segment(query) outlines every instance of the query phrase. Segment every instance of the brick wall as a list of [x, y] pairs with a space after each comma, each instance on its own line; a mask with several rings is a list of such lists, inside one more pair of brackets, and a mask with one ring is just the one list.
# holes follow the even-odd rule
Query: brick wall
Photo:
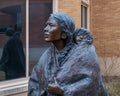
[[81, 0], [59, 0], [58, 3], [59, 3], [58, 8], [59, 13], [60, 12], [64, 12], [68, 14], [73, 17], [74, 20], [76, 24], [76, 27], [80, 27], [80, 21], [81, 23], [80, 17], [81, 13], [80, 9], [81, 5]]
[[119, 53], [120, 55], [120, 48], [119, 50], [120, 44], [120, 6], [119, 8], [120, 4], [120, 0], [101, 0], [103, 1], [99, 0], [90, 0], [91, 6], [91, 25], [90, 23], [91, 27], [91, 32], [93, 33], [94, 37], [94, 42], [97, 49], [97, 51], [100, 56], [104, 56], [104, 55], [108, 57], [113, 56], [119, 55], [120, 57]]
[[90, 6], [91, 10], [90, 12], [91, 16], [90, 28], [92, 33], [94, 37], [94, 43], [96, 47], [96, 50], [99, 56], [101, 65], [101, 71], [103, 75], [118, 76], [120, 76], [120, 71], [119, 73], [120, 67], [120, 6], [120, 0], [90, 0], [91, 2]]

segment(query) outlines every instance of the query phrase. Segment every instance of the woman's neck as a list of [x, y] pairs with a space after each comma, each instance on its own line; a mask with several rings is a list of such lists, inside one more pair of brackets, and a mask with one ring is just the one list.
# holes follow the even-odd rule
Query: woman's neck
[[65, 41], [63, 40], [56, 40], [58, 41], [54, 41], [53, 43], [57, 49], [59, 51], [63, 49], [66, 45]]

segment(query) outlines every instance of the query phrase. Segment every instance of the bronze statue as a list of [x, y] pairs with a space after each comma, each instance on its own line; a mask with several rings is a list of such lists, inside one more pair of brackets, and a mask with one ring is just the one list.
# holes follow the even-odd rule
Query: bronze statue
[[38, 63], [33, 69], [32, 73], [30, 77], [28, 91], [28, 96], [108, 96], [104, 88], [100, 72], [99, 63], [95, 50], [92, 44], [85, 43], [81, 43], [81, 45], [76, 45], [73, 41], [73, 35], [75, 28], [74, 22], [72, 18], [68, 15], [64, 13], [55, 13], [51, 14], [47, 22], [46, 21], [47, 26], [45, 27], [44, 32], [45, 41], [49, 42], [53, 43], [52, 44], [44, 53], [41, 57]]

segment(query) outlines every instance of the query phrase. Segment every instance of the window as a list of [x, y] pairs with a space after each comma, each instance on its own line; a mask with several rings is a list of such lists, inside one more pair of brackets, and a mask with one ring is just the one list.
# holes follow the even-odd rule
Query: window
[[82, 0], [81, 7], [81, 27], [83, 27], [88, 28], [89, 26], [88, 21], [89, 23], [89, 6], [88, 8], [89, 2], [88, 1], [90, 0]]
[[[47, 2], [35, 2], [38, 0], [34, 1], [36, 0], [30, 0], [29, 7], [29, 74], [31, 74], [33, 67], [38, 61], [43, 52], [47, 49], [49, 45], [44, 41], [43, 33], [44, 27], [45, 29], [45, 24], [48, 18], [50, 13], [52, 13], [52, 2], [51, 4], [50, 0]], [[40, 9], [38, 10], [35, 9]]]
[[[25, 35], [26, 35], [25, 28], [25, 11], [22, 10], [25, 10], [25, 1], [21, 1], [21, 3], [19, 2], [16, 4], [14, 4], [2, 5], [2, 8], [0, 8], [0, 14], [1, 12], [0, 18], [0, 22], [1, 32], [5, 34], [0, 34], [0, 38], [2, 38], [2, 40], [0, 42], [0, 51], [1, 49], [0, 58], [0, 70], [1, 72], [0, 77], [0, 81], [10, 80], [25, 77], [26, 75], [26, 66], [25, 61], [26, 63], [25, 56], [25, 52], [26, 48], [25, 41], [26, 40]], [[2, 2], [5, 3], [9, 1], [7, 1]]]
[[[0, 2], [0, 95], [2, 95], [2, 96], [16, 93], [20, 92], [27, 91], [28, 79], [33, 67], [38, 61], [41, 55], [49, 45], [47, 44], [45, 44], [43, 36], [43, 30], [45, 26], [45, 22], [46, 22], [48, 18], [50, 13], [52, 13], [52, 0], [0, 0], [1, 4]], [[7, 64], [8, 60], [10, 60], [9, 63], [8, 62]], [[20, 44], [20, 45], [17, 44], [21, 43]], [[11, 59], [12, 57], [13, 59], [13, 60]], [[35, 10], [38, 9], [40, 10]], [[16, 36], [17, 33], [17, 38]], [[11, 61], [11, 65], [10, 63]]]
[[83, 27], [87, 28], [87, 18], [88, 20], [87, 15], [87, 7], [82, 5], [81, 6], [81, 27]]

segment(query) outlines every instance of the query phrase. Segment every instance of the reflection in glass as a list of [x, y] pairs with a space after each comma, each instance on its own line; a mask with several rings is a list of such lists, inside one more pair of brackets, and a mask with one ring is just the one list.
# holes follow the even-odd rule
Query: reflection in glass
[[[28, 73], [31, 73], [33, 67], [38, 61], [43, 52], [46, 50], [49, 45], [47, 44], [46, 43], [44, 39], [43, 30], [45, 28], [45, 24], [48, 18], [50, 13], [52, 13], [52, 0], [30, 0], [29, 11], [30, 15], [29, 16], [29, 29], [30, 27], [29, 31], [30, 29], [29, 35], [30, 33], [29, 38], [29, 65], [30, 63], [29, 68], [30, 72]], [[40, 10], [35, 10], [38, 9]]]
[[87, 19], [88, 15], [87, 13], [88, 9], [87, 6], [81, 5], [81, 27], [87, 28], [87, 20], [88, 18]]
[[25, 22], [23, 22], [24, 17], [25, 19], [25, 14], [23, 10], [24, 6], [25, 6], [22, 2], [18, 2], [18, 4], [13, 2], [13, 5], [11, 2], [13, 1], [10, 1], [10, 4], [5, 3], [9, 1], [10, 0], [5, 0], [7, 1], [2, 1], [2, 7], [0, 7], [0, 81], [13, 79], [23, 77], [25, 76], [25, 71], [26, 67], [25, 62], [25, 51], [24, 53], [25, 47], [25, 41], [24, 43], [25, 37], [25, 27], [22, 25], [25, 25]]

